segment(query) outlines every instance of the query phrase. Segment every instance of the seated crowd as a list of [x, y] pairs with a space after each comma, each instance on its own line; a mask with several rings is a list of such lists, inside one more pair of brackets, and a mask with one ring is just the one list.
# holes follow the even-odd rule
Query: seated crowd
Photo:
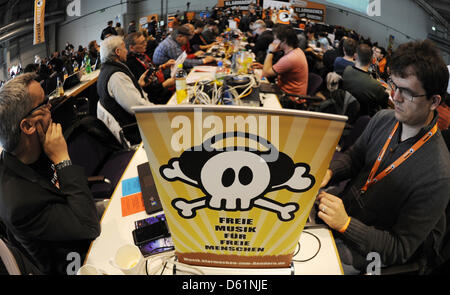
[[[6, 83], [0, 91], [0, 140], [4, 150], [0, 159], [0, 222], [7, 237], [44, 274], [66, 273], [67, 254], [71, 252], [86, 253], [88, 243], [100, 234], [99, 218], [81, 167], [72, 165], [60, 125], [52, 121], [46, 88], [47, 81], [56, 75], [74, 72], [74, 67], [85, 65], [87, 59], [100, 70], [97, 84], [98, 100], [97, 116], [118, 139], [120, 130], [137, 122], [131, 107], [142, 105], [166, 104], [175, 92], [175, 81], [169, 73], [179, 55], [187, 52], [183, 67], [188, 70], [199, 65], [215, 65], [216, 59], [204, 53], [221, 41], [230, 21], [236, 22], [240, 34], [248, 40], [247, 49], [255, 54], [254, 69], [262, 69], [262, 76], [273, 82], [285, 93], [305, 96], [310, 95], [341, 104], [339, 114], [348, 115], [351, 124], [364, 117], [371, 119], [362, 135], [331, 164], [322, 184], [323, 189], [318, 196], [319, 217], [333, 230], [346, 273], [365, 271], [367, 253], [374, 252], [380, 253], [383, 265], [402, 264], [419, 259], [422, 273], [429, 273], [445, 262], [441, 250], [448, 233], [449, 222], [446, 213], [450, 195], [450, 156], [442, 134], [448, 134], [449, 121], [448, 92], [449, 72], [439, 52], [430, 40], [410, 42], [388, 50], [352, 31], [343, 28], [320, 25], [301, 20], [292, 20], [290, 25], [273, 23], [274, 10], [250, 6], [249, 12], [244, 14], [238, 10], [215, 8], [210, 18], [188, 20], [186, 16], [175, 18], [173, 29], [167, 33], [153, 19], [146, 29], [137, 30], [135, 22], [131, 23], [126, 34], [119, 23], [114, 29], [112, 21], [101, 33], [101, 45], [92, 40], [87, 49], [80, 46], [77, 52], [69, 42], [63, 52], [55, 52], [50, 59], [36, 58], [36, 63], [26, 66], [25, 73]], [[383, 171], [411, 148], [411, 157], [389, 175]], [[124, 136], [131, 146], [142, 141], [137, 128], [127, 128]], [[353, 98], [357, 108], [348, 107], [342, 97], [338, 103], [336, 91]], [[350, 180], [343, 190], [336, 190], [342, 180]], [[313, 78], [320, 82], [312, 92], [310, 85]], [[422, 146], [416, 146], [430, 133]], [[292, 97], [299, 105], [305, 102]], [[384, 181], [372, 180], [375, 175]]]

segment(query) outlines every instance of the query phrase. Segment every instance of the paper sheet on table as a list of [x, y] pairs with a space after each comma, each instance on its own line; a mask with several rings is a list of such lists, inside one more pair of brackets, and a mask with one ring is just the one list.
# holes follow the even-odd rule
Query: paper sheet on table
[[237, 22], [233, 20], [228, 20], [230, 30], [231, 29], [235, 29], [239, 28], [237, 26]]
[[183, 52], [177, 59], [175, 63], [171, 68], [171, 78], [175, 78], [176, 70], [178, 69], [178, 65], [181, 64], [183, 64], [185, 60], [187, 57], [187, 55], [185, 51], [183, 51]]
[[193, 68], [193, 72], [205, 72], [215, 74], [215, 73], [217, 69], [217, 67], [213, 66], [197, 66]]
[[139, 177], [135, 177], [135, 178], [126, 179], [122, 181], [122, 196], [126, 196], [134, 194], [141, 192], [140, 182], [139, 181]]
[[216, 71], [217, 68], [213, 66], [196, 66], [188, 75], [186, 79], [186, 83], [189, 84], [193, 84], [200, 81], [209, 81], [214, 80], [215, 75]]
[[187, 76], [186, 81], [187, 84], [195, 84], [196, 82], [205, 81], [209, 81], [214, 80], [214, 76], [216, 76], [212, 73], [204, 72], [192, 72]]
[[124, 217], [135, 214], [141, 212], [145, 210], [142, 194], [141, 192], [135, 194], [127, 196], [121, 198], [122, 217]]

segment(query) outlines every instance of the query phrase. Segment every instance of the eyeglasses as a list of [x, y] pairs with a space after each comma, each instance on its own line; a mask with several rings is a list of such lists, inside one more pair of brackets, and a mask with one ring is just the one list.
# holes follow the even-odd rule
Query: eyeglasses
[[391, 78], [389, 78], [388, 83], [392, 91], [391, 95], [393, 98], [398, 88], [399, 91], [401, 96], [406, 100], [413, 102], [414, 98], [422, 97], [426, 97], [427, 95], [428, 94], [419, 95], [415, 95], [410, 92], [412, 91], [406, 88], [399, 87], [393, 82]]
[[25, 118], [31, 115], [31, 114], [44, 106], [48, 106], [49, 104], [49, 97], [47, 96], [45, 96], [44, 101], [37, 106], [35, 107], [24, 116], [23, 118]]
[[143, 45], [147, 43], [147, 42], [144, 38], [144, 40], [140, 42], [136, 42], [135, 45]]

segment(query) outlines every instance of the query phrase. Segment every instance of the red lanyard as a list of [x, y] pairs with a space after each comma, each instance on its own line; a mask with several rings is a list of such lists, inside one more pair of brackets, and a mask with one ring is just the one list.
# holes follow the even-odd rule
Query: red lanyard
[[[137, 57], [135, 58], [144, 66], [145, 70], [149, 69], [149, 63], [151, 63], [151, 59], [145, 54], [143, 54], [145, 61], [142, 60]], [[165, 81], [164, 76], [160, 69], [159, 70], [155, 72], [155, 74], [157, 78], [159, 83], [161, 83]]]
[[371, 185], [379, 181], [399, 166], [415, 152], [433, 136], [437, 131], [437, 124], [419, 140], [407, 151], [394, 162], [390, 165], [383, 171], [376, 176], [375, 175], [390, 143], [397, 129], [398, 129], [399, 123], [397, 123], [391, 132], [381, 151], [378, 156], [374, 165], [372, 168], [366, 183], [361, 190], [362, 193], [365, 193]]
[[148, 63], [152, 62], [151, 61], [149, 57], [145, 54], [143, 54], [143, 58], [144, 56], [145, 61], [144, 61], [137, 57], [136, 58], [144, 67], [146, 71], [149, 67], [149, 64]]
[[208, 44], [204, 38], [200, 33], [199, 36], [201, 40], [204, 44], [204, 45], [208, 45]]

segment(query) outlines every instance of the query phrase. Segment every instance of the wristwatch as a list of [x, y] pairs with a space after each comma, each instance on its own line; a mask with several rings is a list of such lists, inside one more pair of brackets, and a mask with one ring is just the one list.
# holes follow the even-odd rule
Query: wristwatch
[[60, 162], [55, 165], [55, 168], [57, 171], [60, 170], [65, 167], [69, 166], [73, 165], [72, 164], [71, 160], [64, 160]]
[[269, 50], [268, 49], [267, 54], [274, 54], [275, 52]]

